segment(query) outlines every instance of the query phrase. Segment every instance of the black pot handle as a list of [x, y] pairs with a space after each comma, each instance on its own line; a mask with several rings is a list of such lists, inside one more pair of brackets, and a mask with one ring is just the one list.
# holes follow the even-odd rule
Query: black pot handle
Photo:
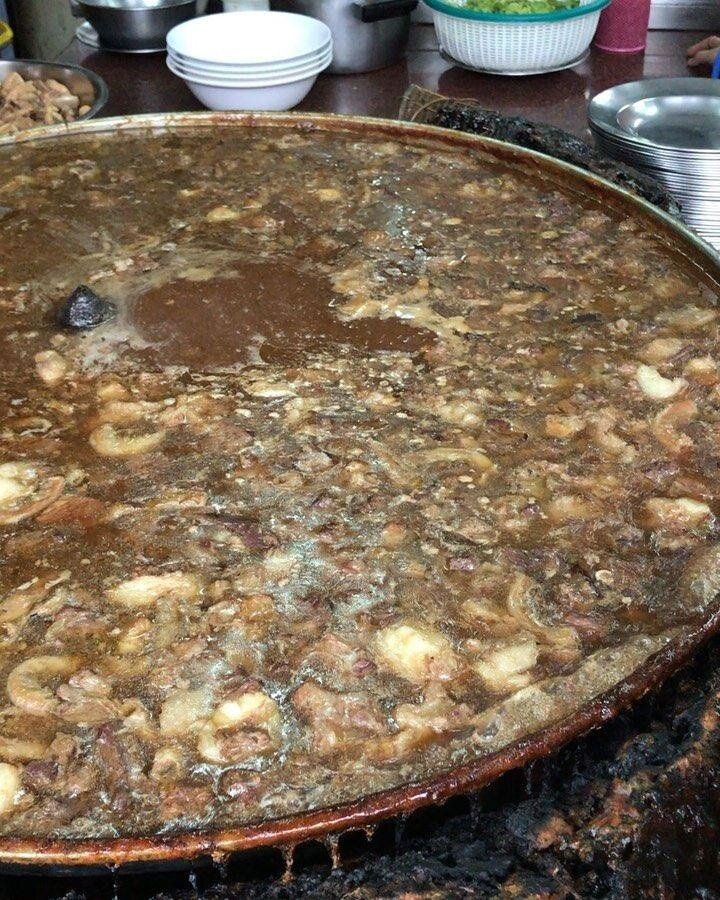
[[365, 3], [359, 2], [352, 3], [354, 8], [361, 21], [366, 22], [374, 22], [397, 17], [411, 13], [416, 7], [419, 0], [372, 0], [372, 2]]

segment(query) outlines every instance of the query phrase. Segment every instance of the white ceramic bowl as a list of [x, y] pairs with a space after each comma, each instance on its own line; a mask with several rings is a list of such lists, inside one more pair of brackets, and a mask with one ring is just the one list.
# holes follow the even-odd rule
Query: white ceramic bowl
[[267, 64], [290, 62], [322, 49], [331, 38], [331, 31], [324, 23], [307, 16], [290, 13], [270, 11], [245, 11], [219, 14], [195, 18], [176, 26], [167, 35], [168, 50], [201, 63], [240, 65]]
[[211, 85], [185, 79], [188, 88], [203, 105], [212, 110], [243, 110], [284, 111], [292, 108], [302, 101], [309, 92], [317, 77], [317, 73], [296, 81], [277, 85], [250, 87], [226, 87]]
[[215, 73], [209, 73], [199, 69], [190, 69], [168, 56], [166, 62], [169, 69], [176, 75], [181, 78], [219, 87], [246, 87], [288, 83], [310, 75], [317, 75], [321, 71], [328, 67], [332, 59], [332, 51], [327, 51], [324, 56], [310, 63], [279, 71], [271, 70], [250, 75], [240, 74], [228, 74], [220, 76]]
[[225, 72], [240, 68], [250, 70], [264, 69], [269, 66], [279, 66], [300, 63], [311, 59], [323, 54], [328, 48], [332, 47], [332, 38], [328, 39], [322, 46], [315, 50], [289, 59], [272, 62], [248, 63], [219, 63], [196, 58], [177, 52], [168, 46], [168, 54], [183, 64], [202, 67], [220, 72]]
[[291, 73], [300, 68], [319, 64], [325, 60], [328, 55], [332, 56], [332, 42], [317, 52], [297, 60], [279, 63], [247, 66], [237, 65], [233, 66], [227, 65], [220, 67], [202, 62], [189, 60], [170, 51], [167, 58], [178, 68], [189, 74], [204, 75], [218, 79], [244, 77], [258, 77], [271, 72], [278, 75], [287, 73]]

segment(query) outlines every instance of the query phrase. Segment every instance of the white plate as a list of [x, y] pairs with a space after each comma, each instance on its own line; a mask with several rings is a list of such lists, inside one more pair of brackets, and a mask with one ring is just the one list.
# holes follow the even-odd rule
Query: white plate
[[616, 117], [617, 123], [622, 130], [655, 146], [669, 146], [684, 150], [714, 150], [720, 152], [720, 89], [716, 95], [686, 95], [647, 97], [627, 104], [619, 110]]
[[717, 118], [720, 114], [720, 79], [684, 77], [648, 79], [621, 84], [597, 94], [591, 101], [588, 108], [588, 119], [592, 127], [632, 147], [652, 152], [659, 152], [671, 159], [682, 159], [689, 156], [697, 160], [704, 159], [720, 163], [720, 145], [702, 146], [695, 118], [699, 111], [708, 120], [707, 131], [714, 134], [720, 126]]

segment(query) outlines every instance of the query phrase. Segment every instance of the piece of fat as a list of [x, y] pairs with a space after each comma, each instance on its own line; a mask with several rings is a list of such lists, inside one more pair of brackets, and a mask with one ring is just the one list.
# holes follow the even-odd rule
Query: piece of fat
[[377, 636], [375, 644], [375, 651], [379, 662], [382, 667], [405, 679], [418, 683], [434, 680], [447, 680], [453, 677], [458, 667], [457, 657], [450, 641], [438, 631], [403, 623], [398, 623], [381, 630]]

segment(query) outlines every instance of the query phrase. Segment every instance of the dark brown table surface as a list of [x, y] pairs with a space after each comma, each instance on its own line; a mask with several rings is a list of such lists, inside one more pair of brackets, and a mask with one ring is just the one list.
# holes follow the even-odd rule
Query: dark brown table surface
[[[645, 77], [688, 75], [684, 49], [704, 35], [697, 32], [657, 31], [650, 33], [646, 53], [612, 54], [593, 49], [588, 59], [573, 69], [547, 75], [517, 78], [483, 75], [461, 69], [441, 58], [432, 25], [415, 25], [412, 32], [407, 58], [395, 65], [373, 73], [350, 76], [321, 76], [299, 110], [389, 117], [396, 118], [403, 93], [411, 82], [456, 98], [474, 97], [490, 108], [548, 122], [580, 135], [585, 134], [585, 110], [590, 97], [609, 86]], [[166, 68], [164, 54], [130, 55], [96, 51], [75, 40], [59, 58], [64, 61], [81, 64], [97, 72], [108, 82], [111, 98], [105, 110], [106, 115], [193, 110], [202, 108], [183, 83]]]

